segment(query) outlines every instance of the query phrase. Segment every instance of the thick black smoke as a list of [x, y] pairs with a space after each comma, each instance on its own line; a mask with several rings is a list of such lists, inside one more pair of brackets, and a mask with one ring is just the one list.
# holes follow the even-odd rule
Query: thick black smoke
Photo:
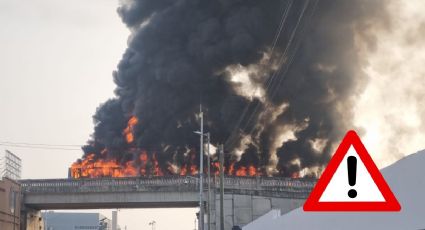
[[[84, 148], [85, 154], [94, 153], [99, 157], [106, 157], [99, 153], [104, 148], [108, 148], [108, 157], [113, 157], [123, 162], [128, 161], [128, 148], [139, 148], [156, 153], [162, 168], [171, 163], [179, 165], [189, 149], [199, 149], [199, 137], [192, 132], [199, 129], [199, 120], [196, 115], [201, 102], [204, 110], [206, 129], [211, 135], [213, 145], [224, 142], [229, 161], [239, 161], [237, 165], [253, 165], [269, 175], [290, 176], [305, 168], [320, 167], [327, 162], [334, 146], [348, 129], [354, 128], [351, 123], [353, 102], [368, 80], [362, 72], [363, 61], [358, 51], [360, 43], [373, 47], [373, 38], [368, 36], [367, 29], [369, 25], [385, 19], [385, 9], [382, 1], [352, 0], [293, 0], [153, 0], [132, 0], [123, 2], [117, 11], [131, 32], [127, 48], [113, 76], [117, 87], [115, 91], [116, 96], [99, 107], [94, 117], [95, 131], [89, 145]], [[129, 147], [121, 133], [131, 115], [136, 115], [139, 120], [134, 132], [136, 141]], [[233, 70], [252, 70], [245, 81], [238, 81]], [[261, 92], [255, 96], [251, 91]]]

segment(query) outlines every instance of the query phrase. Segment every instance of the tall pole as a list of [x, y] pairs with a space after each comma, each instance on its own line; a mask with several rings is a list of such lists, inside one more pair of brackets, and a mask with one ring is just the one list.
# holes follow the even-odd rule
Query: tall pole
[[117, 220], [118, 222], [117, 218], [118, 220], [117, 211], [115, 210], [113, 211], [112, 212], [112, 230], [117, 230]]
[[210, 149], [210, 134], [209, 132], [205, 135], [207, 135], [207, 140], [208, 144], [207, 145], [208, 163], [207, 171], [208, 181], [208, 213], [207, 217], [208, 225], [208, 230], [211, 230], [211, 222], [210, 218], [211, 206], [211, 170]]
[[155, 230], [155, 226], [156, 222], [154, 219], [153, 221], [149, 222], [149, 225], [152, 226], [152, 230]]
[[200, 181], [199, 188], [199, 205], [200, 209], [199, 214], [199, 230], [204, 230], [203, 217], [203, 154], [204, 156], [203, 147], [204, 134], [203, 125], [203, 118], [202, 105], [200, 105], [200, 117], [201, 121], [200, 128], [200, 159], [199, 178], [199, 183]]
[[220, 161], [220, 230], [224, 230], [224, 152], [223, 145], [220, 145], [219, 155]]

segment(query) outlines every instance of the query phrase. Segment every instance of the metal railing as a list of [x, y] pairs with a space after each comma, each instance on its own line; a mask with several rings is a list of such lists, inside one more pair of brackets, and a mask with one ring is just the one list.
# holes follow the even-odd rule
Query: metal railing
[[[57, 179], [35, 180], [21, 180], [20, 183], [24, 194], [45, 193], [79, 193], [132, 192], [173, 191], [188, 191], [193, 192], [197, 191], [199, 183], [198, 178], [194, 177], [180, 176], [167, 176], [163, 177], [141, 177], [119, 178], [78, 179]], [[273, 196], [279, 196], [301, 198], [306, 198], [316, 182], [316, 180], [304, 179], [276, 178], [277, 177], [228, 177], [224, 179], [225, 193], [261, 195], [262, 194], [270, 194]], [[212, 188], [216, 191], [219, 187], [219, 178], [213, 177], [211, 181]], [[208, 183], [207, 179], [204, 183]]]

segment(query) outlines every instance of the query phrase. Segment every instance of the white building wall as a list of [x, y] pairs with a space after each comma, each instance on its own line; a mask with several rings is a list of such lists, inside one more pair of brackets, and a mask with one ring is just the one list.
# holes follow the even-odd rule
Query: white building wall
[[242, 226], [242, 230], [256, 230], [267, 229], [265, 228], [264, 228], [266, 223], [269, 223], [281, 216], [281, 212], [278, 208], [277, 210], [272, 210], [248, 224], [243, 227]]
[[21, 159], [10, 151], [5, 149], [1, 149], [3, 150], [0, 150], [0, 177], [7, 177], [14, 180], [21, 180], [22, 163]]
[[1, 149], [0, 150], [0, 181], [5, 174], [5, 150]]
[[[261, 219], [271, 211], [276, 215], [279, 210], [279, 216], [299, 207], [304, 203], [304, 199], [285, 198], [267, 197], [249, 195], [229, 194], [225, 194], [223, 203], [224, 207], [224, 230], [231, 230], [233, 226], [243, 227], [249, 225], [254, 221], [260, 218]], [[219, 193], [212, 196], [216, 198], [211, 207], [211, 219], [212, 229], [219, 230], [220, 226]], [[265, 228], [258, 228], [255, 230], [268, 230]]]

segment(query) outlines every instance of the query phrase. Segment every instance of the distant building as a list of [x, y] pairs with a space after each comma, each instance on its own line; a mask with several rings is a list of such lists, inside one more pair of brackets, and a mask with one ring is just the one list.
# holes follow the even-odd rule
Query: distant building
[[8, 150], [3, 150], [5, 151], [0, 151], [0, 178], [5, 177], [6, 177], [13, 180], [20, 180], [21, 178], [21, 172], [22, 162], [20, 158]]
[[[112, 221], [99, 213], [82, 213], [60, 212], [55, 212], [49, 211], [42, 214], [45, 226], [45, 230], [112, 230]], [[119, 226], [117, 230], [120, 230]]]
[[20, 229], [20, 195], [19, 197], [20, 191], [20, 186], [14, 181], [7, 178], [0, 178], [0, 230], [7, 230]]

